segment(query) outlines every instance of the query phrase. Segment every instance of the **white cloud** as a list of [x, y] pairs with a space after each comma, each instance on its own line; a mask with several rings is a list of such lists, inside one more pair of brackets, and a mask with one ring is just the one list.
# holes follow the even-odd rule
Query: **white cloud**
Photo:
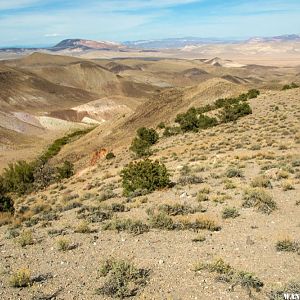
[[57, 33], [50, 33], [43, 35], [46, 37], [56, 37], [63, 36], [63, 34]]

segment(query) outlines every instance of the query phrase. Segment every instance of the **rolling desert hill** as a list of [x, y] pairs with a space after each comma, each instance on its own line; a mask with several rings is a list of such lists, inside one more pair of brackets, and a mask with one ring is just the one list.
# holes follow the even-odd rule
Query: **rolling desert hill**
[[[99, 125], [99, 135], [95, 141], [99, 141], [103, 135], [107, 138], [113, 127], [116, 139], [120, 144], [129, 137], [133, 136], [137, 126], [144, 124], [150, 126], [156, 126], [155, 118], [162, 118], [164, 122], [172, 119], [179, 112], [188, 107], [200, 105], [214, 101], [220, 97], [235, 96], [244, 91], [251, 88], [268, 89], [279, 89], [286, 83], [297, 82], [299, 71], [296, 67], [270, 67], [258, 65], [244, 65], [232, 60], [222, 59], [218, 57], [207, 59], [190, 59], [142, 57], [129, 58], [97, 59], [92, 60], [60, 55], [52, 55], [45, 53], [34, 53], [17, 59], [5, 60], [0, 62], [0, 106], [2, 113], [0, 125], [2, 131], [8, 130], [24, 135], [19, 144], [12, 134], [8, 134], [5, 149], [22, 153], [24, 139], [30, 141], [35, 135], [39, 142], [34, 145], [31, 151], [32, 155], [20, 156], [24, 158], [32, 158], [37, 151], [41, 151], [47, 145], [43, 142], [44, 136], [55, 138], [69, 130], [92, 125]], [[93, 151], [98, 147], [97, 142], [92, 142], [88, 151]], [[3, 167], [7, 162], [5, 158], [6, 152], [2, 156], [0, 165]], [[30, 147], [26, 143], [26, 148], [30, 154]], [[75, 152], [83, 147], [79, 145]], [[15, 158], [19, 155], [9, 155]]]
[[[5, 215], [0, 219], [4, 224], [0, 229], [3, 270], [0, 274], [2, 285], [0, 296], [4, 299], [18, 298], [27, 299], [43, 298], [119, 299], [118, 293], [130, 295], [135, 299], [247, 299], [272, 300], [283, 291], [298, 291], [300, 277], [297, 267], [300, 263], [299, 248], [299, 149], [299, 128], [300, 94], [297, 88], [283, 91], [275, 90], [265, 90], [257, 97], [248, 101], [253, 113], [236, 120], [210, 128], [163, 138], [161, 130], [159, 141], [154, 145], [151, 160], [158, 160], [165, 165], [170, 174], [172, 185], [143, 195], [139, 194], [128, 197], [123, 194], [121, 171], [133, 160], [137, 161], [129, 150], [131, 139], [124, 140], [119, 144], [103, 144], [101, 135], [110, 135], [107, 140], [112, 141], [117, 129], [123, 130], [144, 125], [153, 125], [168, 118], [197, 95], [204, 101], [206, 93], [208, 102], [214, 98], [241, 92], [244, 86], [219, 79], [211, 79], [198, 86], [186, 88], [179, 91], [169, 90], [162, 92], [160, 101], [150, 100], [142, 113], [142, 107], [127, 120], [119, 119], [114, 128], [106, 123], [100, 132], [100, 126], [74, 143], [65, 146], [61, 154], [69, 158], [90, 158], [92, 146], [106, 147], [117, 156], [109, 160], [100, 157], [95, 165], [91, 165], [89, 160], [70, 178], [51, 185], [44, 190], [16, 198], [16, 219], [13, 224], [5, 224]], [[17, 279], [20, 273], [26, 280], [25, 287], [16, 289]], [[134, 272], [134, 277], [127, 277], [128, 268]], [[160, 114], [147, 113], [148, 108]], [[166, 101], [169, 105], [156, 106]], [[179, 104], [179, 108], [172, 108], [174, 103]], [[116, 285], [119, 280], [126, 285]]]

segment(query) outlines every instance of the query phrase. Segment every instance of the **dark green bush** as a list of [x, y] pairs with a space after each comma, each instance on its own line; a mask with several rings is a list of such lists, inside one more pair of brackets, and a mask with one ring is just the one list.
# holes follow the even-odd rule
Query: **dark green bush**
[[132, 142], [130, 149], [132, 151], [139, 157], [148, 156], [151, 154], [150, 147], [156, 143], [158, 141], [159, 137], [158, 133], [153, 129], [149, 129], [144, 127], [137, 129], [137, 135]]
[[33, 175], [34, 169], [33, 164], [30, 164], [25, 161], [18, 161], [17, 163], [13, 164], [14, 163], [9, 164], [7, 168], [5, 168], [2, 177], [3, 178], [2, 182], [4, 189], [8, 191], [9, 192], [13, 192], [17, 193], [21, 195], [32, 190], [32, 188], [34, 180], [34, 173]]
[[158, 129], [164, 129], [166, 126], [164, 122], [160, 122], [157, 126]]
[[247, 115], [252, 114], [252, 110], [249, 104], [245, 102], [241, 102], [239, 103], [225, 106], [219, 115], [220, 120], [222, 123], [226, 123], [238, 120], [239, 118], [244, 116]]
[[14, 204], [11, 198], [7, 195], [6, 196], [6, 192], [2, 182], [2, 178], [0, 178], [0, 212], [12, 212], [14, 209]]
[[95, 127], [91, 128], [80, 130], [75, 131], [65, 136], [54, 141], [48, 148], [43, 155], [40, 156], [39, 160], [43, 161], [45, 163], [50, 159], [57, 155], [59, 153], [63, 146], [71, 142], [88, 133], [92, 130], [95, 129], [93, 128]]
[[138, 190], [144, 190], [148, 192], [151, 192], [157, 189], [163, 188], [169, 186], [170, 184], [169, 174], [164, 164], [157, 161], [152, 161], [148, 159], [142, 161], [136, 162], [132, 162], [124, 168], [121, 172], [123, 190], [125, 195], [128, 196]]
[[206, 129], [217, 125], [218, 123], [216, 118], [209, 117], [204, 115], [200, 115], [198, 118], [198, 125], [199, 129]]
[[107, 152], [106, 159], [108, 160], [112, 159], [116, 157], [114, 153], [113, 152], [109, 152], [108, 154]]
[[283, 86], [282, 90], [287, 90], [297, 88], [299, 88], [299, 85], [295, 84], [297, 83], [292, 82], [289, 86], [288, 84]]
[[175, 122], [180, 124], [181, 130], [185, 132], [190, 131], [198, 131], [199, 127], [198, 126], [198, 114], [196, 108], [192, 107], [186, 113], [178, 114], [175, 120]]
[[260, 95], [260, 91], [256, 89], [252, 89], [250, 90], [249, 90], [247, 94], [247, 98], [249, 99], [258, 98], [256, 97]]
[[139, 138], [144, 141], [148, 142], [149, 145], [153, 145], [159, 140], [159, 136], [157, 132], [153, 129], [152, 128], [148, 129], [149, 128], [142, 127], [137, 130], [137, 134], [138, 138]]
[[146, 141], [136, 137], [132, 142], [130, 149], [133, 152], [138, 156], [136, 157], [140, 157], [149, 156], [151, 153], [150, 148], [150, 144]]
[[207, 105], [197, 108], [197, 110], [198, 114], [202, 114], [213, 110], [215, 109], [215, 105], [213, 104], [214, 105], [207, 104]]
[[180, 127], [166, 127], [163, 133], [163, 136], [168, 137], [180, 134], [181, 132], [181, 131]]
[[57, 168], [59, 176], [60, 179], [69, 178], [74, 175], [74, 164], [69, 161], [64, 161], [63, 165], [62, 166]]
[[186, 113], [178, 114], [175, 120], [176, 123], [179, 123], [180, 127], [183, 132], [193, 131], [196, 132], [200, 129], [205, 129], [217, 125], [217, 120], [214, 118], [209, 117], [202, 114], [199, 114], [196, 108], [192, 107]]

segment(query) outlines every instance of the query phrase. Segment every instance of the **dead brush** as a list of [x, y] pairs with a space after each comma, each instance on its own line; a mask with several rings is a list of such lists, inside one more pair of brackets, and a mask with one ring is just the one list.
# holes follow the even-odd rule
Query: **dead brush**
[[273, 200], [271, 195], [263, 189], [261, 188], [250, 188], [246, 190], [245, 190], [243, 198], [244, 202], [243, 202], [242, 206], [248, 208], [253, 207], [260, 212], [267, 214], [269, 214], [274, 211], [277, 207], [277, 203]]
[[108, 280], [99, 288], [96, 291], [97, 294], [115, 298], [122, 299], [135, 296], [139, 293], [141, 289], [145, 287], [148, 281], [150, 274], [150, 270], [135, 267], [133, 264], [128, 261], [124, 260], [119, 260], [109, 259], [102, 262], [100, 266], [99, 272], [100, 276], [104, 277], [108, 277]]
[[228, 264], [224, 262], [224, 260], [220, 258], [211, 263], [198, 263], [194, 269], [198, 273], [204, 270], [210, 271], [208, 272], [213, 273], [217, 273], [216, 280], [223, 282], [230, 283], [230, 291], [233, 291], [236, 286], [240, 286], [247, 291], [249, 297], [252, 297], [252, 289], [259, 293], [264, 285], [264, 284], [259, 278], [252, 273], [236, 270]]

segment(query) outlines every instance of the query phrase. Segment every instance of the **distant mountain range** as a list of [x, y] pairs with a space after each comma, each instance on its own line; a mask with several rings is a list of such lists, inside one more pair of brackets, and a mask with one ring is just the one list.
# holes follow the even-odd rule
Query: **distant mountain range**
[[195, 37], [175, 38], [162, 39], [152, 40], [146, 40], [132, 41], [124, 42], [123, 44], [130, 48], [151, 49], [181, 48], [188, 46], [194, 46], [212, 44], [230, 44], [247, 43], [281, 42], [290, 42], [294, 41], [296, 42], [300, 42], [300, 35], [293, 34], [291, 35], [284, 35], [272, 37], [254, 37], [250, 39], [246, 40], [223, 39], [213, 38], [199, 38]]
[[60, 42], [56, 45], [52, 47], [36, 48], [19, 47], [13, 48], [0, 48], [0, 51], [5, 52], [13, 52], [17, 53], [19, 52], [39, 50], [58, 51], [86, 51], [93, 50], [124, 51], [132, 49], [139, 49], [143, 50], [148, 49], [172, 49], [183, 48], [187, 46], [194, 46], [214, 44], [234, 44], [257, 43], [284, 42], [300, 42], [300, 35], [294, 34], [284, 35], [272, 37], [254, 37], [247, 40], [240, 40], [213, 38], [203, 38], [195, 37], [175, 38], [159, 39], [149, 40], [127, 41], [123, 43], [119, 43], [108, 41], [97, 41], [82, 39], [66, 39]]
[[232, 43], [236, 43], [237, 41], [232, 40], [228, 40], [213, 38], [207, 38], [189, 37], [186, 37], [182, 38], [172, 38], [152, 40], [147, 40], [129, 41], [122, 43], [128, 47], [133, 48], [151, 49], [174, 48], [180, 48], [184, 47], [188, 45], [215, 44]]

